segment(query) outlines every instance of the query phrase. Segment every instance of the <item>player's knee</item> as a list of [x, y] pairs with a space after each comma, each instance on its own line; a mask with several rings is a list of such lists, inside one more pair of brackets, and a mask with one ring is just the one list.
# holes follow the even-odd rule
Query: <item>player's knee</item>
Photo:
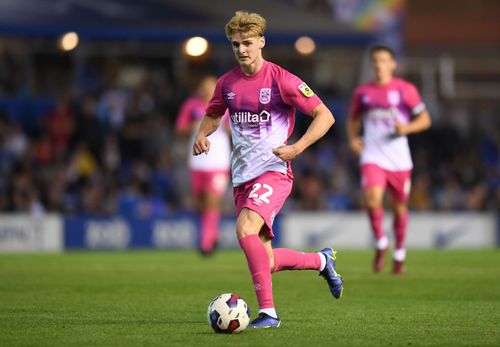
[[256, 233], [249, 232], [251, 231], [245, 229], [237, 228], [236, 231], [237, 238], [240, 239], [247, 236], [254, 234]]
[[236, 226], [236, 232], [238, 239], [245, 237], [250, 235], [259, 234], [260, 231], [264, 222], [262, 218], [254, 212], [247, 209], [243, 209], [240, 213], [237, 219]]
[[367, 210], [368, 209], [376, 209], [382, 207], [382, 202], [378, 199], [374, 197], [366, 197], [365, 202]]
[[393, 206], [393, 211], [395, 216], [400, 217], [406, 214], [408, 209], [406, 203], [398, 203]]
[[245, 218], [239, 218], [237, 222], [236, 229], [236, 234], [238, 239], [240, 239], [244, 237], [256, 234], [259, 232], [255, 227], [251, 221]]

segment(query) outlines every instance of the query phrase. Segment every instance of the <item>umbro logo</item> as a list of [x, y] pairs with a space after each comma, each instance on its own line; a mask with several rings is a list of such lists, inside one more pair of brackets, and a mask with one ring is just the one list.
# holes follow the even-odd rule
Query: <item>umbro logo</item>
[[231, 92], [230, 92], [226, 94], [228, 98], [228, 100], [230, 100], [234, 99], [234, 98], [236, 94], [237, 93]]

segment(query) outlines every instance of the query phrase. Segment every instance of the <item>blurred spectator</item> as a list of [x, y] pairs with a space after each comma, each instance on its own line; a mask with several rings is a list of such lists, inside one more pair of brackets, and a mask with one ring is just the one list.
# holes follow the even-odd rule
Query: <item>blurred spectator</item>
[[486, 203], [488, 194], [488, 191], [485, 183], [479, 183], [473, 187], [468, 193], [465, 205], [466, 209], [471, 210], [482, 210], [486, 207]]
[[51, 150], [54, 156], [60, 158], [65, 158], [69, 150], [70, 142], [74, 132], [75, 122], [75, 118], [71, 106], [71, 100], [69, 95], [64, 95], [58, 102], [55, 109], [42, 119], [42, 129], [43, 133], [48, 135], [48, 140], [50, 144]]
[[49, 134], [43, 132], [33, 139], [31, 143], [31, 151], [30, 155], [32, 155], [33, 159], [37, 165], [42, 166], [47, 165], [53, 161], [54, 157], [53, 148], [50, 142]]
[[113, 134], [108, 134], [104, 139], [104, 148], [102, 148], [102, 161], [103, 167], [106, 171], [111, 172], [116, 172], [121, 164], [121, 157], [119, 149], [118, 141], [117, 136]]
[[146, 123], [147, 135], [144, 140], [143, 146], [144, 154], [144, 158], [151, 163], [155, 163], [162, 152], [170, 149], [171, 145], [174, 140], [169, 126], [167, 117], [166, 117], [156, 111], [147, 118]]
[[121, 157], [123, 161], [128, 162], [132, 160], [143, 158], [145, 141], [147, 134], [146, 121], [147, 117], [139, 112], [137, 100], [135, 100], [125, 114], [125, 119], [120, 132], [119, 131], [120, 149]]
[[409, 201], [409, 207], [414, 210], [420, 211], [427, 210], [431, 209], [432, 205], [432, 199], [430, 195], [430, 176], [425, 172], [420, 173], [415, 173]]
[[160, 153], [152, 173], [151, 182], [151, 188], [153, 195], [162, 199], [168, 206], [170, 210], [175, 209], [177, 201], [179, 201], [175, 187], [173, 173], [174, 169], [172, 165], [171, 153], [166, 146]]
[[350, 210], [355, 208], [352, 193], [350, 188], [356, 184], [351, 179], [345, 167], [337, 164], [333, 166], [331, 173], [329, 177], [330, 184], [330, 188], [327, 193], [327, 199], [328, 209], [332, 210], [341, 211]]
[[459, 211], [465, 209], [465, 200], [466, 194], [462, 188], [457, 178], [452, 176], [446, 180], [444, 185], [436, 190], [436, 209], [444, 211]]
[[44, 213], [44, 208], [39, 199], [39, 192], [35, 180], [34, 173], [23, 167], [19, 167], [15, 174], [12, 184], [12, 210], [15, 212], [25, 212], [37, 215]]
[[75, 131], [73, 135], [73, 145], [80, 143], [85, 143], [92, 155], [99, 161], [101, 161], [101, 157], [104, 137], [104, 129], [96, 114], [97, 110], [97, 104], [96, 99], [90, 96], [85, 96], [81, 102], [81, 106], [78, 110], [76, 120]]
[[113, 81], [110, 88], [102, 94], [98, 102], [97, 112], [98, 116], [108, 130], [115, 131], [120, 129], [124, 121], [128, 99], [128, 93], [123, 89], [118, 87], [116, 81]]
[[297, 186], [296, 193], [296, 203], [295, 208], [302, 210], [326, 210], [327, 206], [325, 192], [325, 187], [320, 177], [316, 172], [307, 170], [300, 175], [299, 174], [300, 180], [297, 180], [301, 183]]
[[89, 178], [98, 170], [97, 161], [84, 143], [79, 143], [75, 149], [70, 159], [69, 166], [68, 175], [74, 180], [84, 180]]
[[11, 123], [7, 124], [6, 131], [4, 135], [4, 149], [7, 155], [14, 159], [18, 159], [24, 154], [28, 147], [29, 142], [27, 137], [24, 133], [21, 127], [18, 123]]

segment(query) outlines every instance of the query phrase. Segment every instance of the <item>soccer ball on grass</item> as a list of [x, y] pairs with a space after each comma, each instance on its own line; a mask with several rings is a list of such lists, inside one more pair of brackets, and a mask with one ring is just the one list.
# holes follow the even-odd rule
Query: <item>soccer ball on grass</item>
[[218, 296], [209, 304], [207, 312], [207, 319], [209, 324], [216, 333], [238, 333], [244, 330], [248, 325], [250, 318], [250, 309], [247, 302], [236, 294], [230, 293], [226, 293]]

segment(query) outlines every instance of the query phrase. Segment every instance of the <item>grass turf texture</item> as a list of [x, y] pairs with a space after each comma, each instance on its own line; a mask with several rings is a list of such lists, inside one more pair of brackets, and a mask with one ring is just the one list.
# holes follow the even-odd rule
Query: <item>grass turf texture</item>
[[41, 346], [227, 346], [307, 346], [473, 346], [500, 345], [500, 251], [410, 251], [407, 272], [403, 277], [392, 277], [387, 271], [376, 275], [371, 273], [372, 251], [341, 251], [338, 255], [339, 271], [345, 278], [344, 297], [339, 301], [333, 299], [324, 280], [312, 271], [281, 272], [272, 276], [275, 300], [282, 322], [281, 328], [273, 330], [247, 330], [238, 335], [219, 335], [212, 332], [206, 321], [206, 307], [213, 297], [224, 292], [234, 292], [244, 297], [252, 308], [252, 317], [256, 316], [257, 306], [243, 254], [238, 251], [224, 251], [206, 259], [193, 252], [134, 251], [130, 252], [73, 252], [56, 255], [0, 255], [0, 346], [32, 345]]

